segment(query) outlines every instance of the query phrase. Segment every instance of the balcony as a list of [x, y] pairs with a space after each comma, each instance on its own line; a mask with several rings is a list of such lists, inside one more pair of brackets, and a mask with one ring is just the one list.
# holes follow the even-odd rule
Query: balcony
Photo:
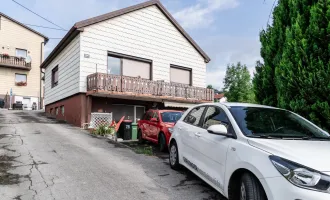
[[214, 96], [214, 89], [209, 89], [203, 88], [190, 86], [182, 84], [173, 83], [169, 83], [161, 81], [154, 81], [140, 78], [107, 74], [99, 73], [95, 73], [87, 76], [87, 95], [98, 96], [109, 96], [117, 98], [134, 99], [149, 101], [156, 101], [161, 102], [165, 100], [175, 101], [182, 102], [201, 103], [206, 102], [213, 102]]
[[3, 67], [19, 69], [26, 70], [30, 71], [31, 69], [31, 63], [27, 63], [25, 59], [23, 58], [18, 57], [14, 56], [9, 56], [5, 54], [0, 54], [0, 66]]

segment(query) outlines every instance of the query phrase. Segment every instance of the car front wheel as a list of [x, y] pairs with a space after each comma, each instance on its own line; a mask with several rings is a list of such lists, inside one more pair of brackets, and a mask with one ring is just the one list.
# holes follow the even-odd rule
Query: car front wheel
[[261, 185], [257, 179], [257, 178], [248, 173], [243, 174], [243, 175], [241, 179], [240, 186], [240, 199], [238, 200], [267, 200], [266, 194], [265, 193]]
[[175, 170], [179, 169], [180, 168], [179, 159], [179, 154], [176, 142], [174, 141], [172, 141], [170, 145], [169, 152], [170, 150], [169, 157], [170, 167]]

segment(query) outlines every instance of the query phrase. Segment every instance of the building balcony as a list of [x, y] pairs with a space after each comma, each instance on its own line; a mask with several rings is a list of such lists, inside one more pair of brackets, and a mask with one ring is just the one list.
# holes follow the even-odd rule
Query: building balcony
[[87, 76], [87, 95], [109, 97], [140, 100], [161, 102], [166, 101], [174, 101], [181, 102], [194, 103], [213, 102], [214, 98], [214, 90], [205, 88], [195, 87], [187, 85], [175, 83], [169, 83], [162, 81], [154, 81], [140, 78], [116, 75], [107, 74], [101, 73], [95, 73]]
[[9, 56], [5, 54], [0, 54], [0, 67], [14, 68], [17, 69], [26, 70], [30, 71], [31, 69], [31, 63], [27, 63], [25, 59], [23, 58], [18, 57], [14, 56]]

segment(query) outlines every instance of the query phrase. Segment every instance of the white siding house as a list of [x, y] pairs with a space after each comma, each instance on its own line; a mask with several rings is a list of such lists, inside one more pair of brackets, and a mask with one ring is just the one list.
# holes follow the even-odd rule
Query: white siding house
[[[211, 60], [205, 53], [181, 27], [158, 0], [152, 0], [147, 2], [102, 15], [76, 23], [40, 67], [45, 68], [45, 96], [46, 112], [52, 113], [60, 107], [67, 113], [80, 113], [79, 120], [72, 116], [68, 117], [63, 114], [57, 117], [70, 121], [88, 121], [89, 112], [105, 112], [117, 110], [123, 110], [127, 113], [121, 113], [117, 116], [126, 115], [136, 119], [137, 107], [144, 110], [158, 103], [158, 107], [164, 107], [166, 101], [172, 101], [188, 103], [199, 103], [213, 100], [213, 90], [206, 89], [206, 63]], [[130, 105], [130, 111], [114, 106], [118, 104]]]
[[[65, 98], [73, 95], [80, 92], [79, 90], [80, 70], [80, 37], [78, 34], [61, 52], [48, 66], [45, 71], [45, 105], [52, 103]], [[56, 67], [58, 67], [59, 76], [58, 77], [58, 85], [52, 88], [52, 70]]]
[[153, 62], [153, 80], [164, 80], [170, 83], [170, 66], [171, 64], [192, 68], [192, 85], [198, 87], [206, 87], [206, 64], [203, 57], [200, 54], [156, 6], [152, 6], [139, 10], [111, 19], [86, 27], [81, 34], [81, 50], [82, 54], [90, 54], [91, 58], [81, 58], [80, 92], [86, 92], [86, 76], [96, 72], [95, 64], [98, 64], [98, 72], [107, 73], [107, 51], [116, 52], [128, 55], [132, 55], [143, 58], [151, 59]]

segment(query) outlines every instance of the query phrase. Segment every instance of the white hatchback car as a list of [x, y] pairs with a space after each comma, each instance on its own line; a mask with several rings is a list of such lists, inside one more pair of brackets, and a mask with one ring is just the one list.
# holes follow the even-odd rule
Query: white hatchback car
[[170, 166], [174, 169], [178, 169], [182, 165], [190, 170], [225, 196], [231, 200], [330, 200], [330, 160], [326, 159], [330, 151], [330, 135], [307, 120], [292, 112], [281, 109], [259, 105], [236, 103], [213, 103], [198, 105], [187, 110], [171, 131], [172, 135], [169, 143], [170, 159]]

